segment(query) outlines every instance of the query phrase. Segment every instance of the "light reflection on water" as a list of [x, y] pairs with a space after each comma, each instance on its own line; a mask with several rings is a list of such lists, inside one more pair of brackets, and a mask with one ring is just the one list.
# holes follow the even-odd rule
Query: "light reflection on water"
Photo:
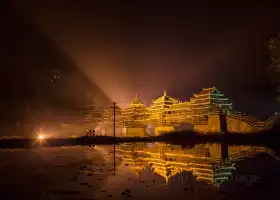
[[[280, 160], [272, 149], [264, 146], [252, 146], [248, 145], [230, 146], [223, 144], [200, 144], [193, 147], [183, 147], [179, 145], [174, 145], [162, 143], [127, 143], [125, 144], [117, 145], [115, 151], [117, 160], [121, 160], [116, 170], [116, 176], [119, 173], [125, 174], [123, 171], [128, 170], [134, 174], [133, 179], [137, 181], [134, 185], [138, 182], [152, 181], [154, 186], [160, 188], [168, 188], [174, 190], [174, 188], [183, 188], [184, 191], [198, 191], [204, 187], [215, 191], [223, 189], [233, 185], [237, 186], [246, 187], [262, 183], [264, 176], [259, 172], [254, 170], [250, 171], [242, 169], [242, 163], [258, 158], [257, 164], [262, 162], [263, 156], [271, 160], [280, 165]], [[121, 184], [121, 180], [118, 182], [110, 180], [106, 187], [113, 184]], [[107, 147], [108, 151], [112, 153], [112, 148]], [[251, 166], [252, 170], [255, 165]], [[155, 181], [155, 177], [159, 180]], [[101, 149], [103, 147], [96, 147]]]
[[[10, 194], [19, 196], [25, 194], [28, 199], [63, 199], [62, 197], [69, 195], [73, 198], [79, 196], [90, 199], [121, 199], [131, 197], [138, 199], [149, 197], [168, 199], [175, 197], [177, 199], [194, 198], [194, 194], [197, 198], [214, 199], [224, 194], [228, 198], [238, 195], [243, 198], [248, 197], [261, 199], [268, 190], [270, 194], [278, 193], [274, 186], [278, 184], [280, 161], [273, 150], [264, 146], [251, 146], [247, 145], [231, 146], [223, 144], [200, 144], [193, 146], [185, 146], [160, 143], [130, 143], [115, 146], [115, 152], [112, 145], [97, 146], [93, 148], [85, 147], [64, 147], [28, 149], [1, 150], [0, 155], [0, 175], [2, 179], [0, 190], [2, 195], [11, 189]], [[11, 191], [16, 190], [17, 194]]]
[[[235, 163], [244, 159], [256, 156], [257, 154], [266, 153], [270, 155], [275, 159], [280, 160], [270, 148], [259, 146], [224, 146], [220, 144], [215, 144], [197, 145], [193, 148], [182, 148], [177, 145], [161, 144], [159, 143], [152, 147], [148, 144], [127, 144], [119, 145], [116, 150], [122, 157], [124, 162], [131, 167], [132, 170], [138, 175], [143, 170], [149, 167], [155, 174], [163, 177], [167, 183], [177, 175], [184, 171], [191, 172], [195, 179], [201, 181], [218, 186], [223, 182], [227, 180], [232, 176], [232, 172], [236, 171]], [[181, 181], [182, 182], [188, 181], [188, 177], [184, 177]], [[228, 151], [224, 155], [223, 151]]]

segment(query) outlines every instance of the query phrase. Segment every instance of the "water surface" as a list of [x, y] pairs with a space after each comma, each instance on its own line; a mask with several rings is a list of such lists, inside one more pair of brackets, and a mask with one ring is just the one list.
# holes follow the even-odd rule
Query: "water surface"
[[1, 199], [105, 199], [125, 199], [129, 198], [138, 199], [150, 198], [161, 199], [168, 199], [172, 198], [181, 199], [189, 198], [196, 199], [246, 199], [250, 198], [261, 199], [279, 196], [278, 187], [280, 160], [276, 151], [265, 146], [251, 146], [247, 145], [231, 146], [223, 144], [201, 144], [193, 146], [184, 146], [161, 143], [130, 143], [119, 145], [98, 146], [91, 148], [82, 146], [72, 147], [46, 147], [31, 149], [1, 150], [0, 155]]

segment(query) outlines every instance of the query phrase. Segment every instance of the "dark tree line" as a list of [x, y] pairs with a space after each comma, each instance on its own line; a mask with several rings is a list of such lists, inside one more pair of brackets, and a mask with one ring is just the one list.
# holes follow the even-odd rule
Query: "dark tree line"
[[270, 51], [270, 55], [271, 63], [269, 67], [269, 72], [271, 80], [275, 88], [278, 95], [277, 94], [277, 99], [279, 103], [280, 101], [279, 95], [280, 93], [280, 33], [275, 37], [271, 38], [266, 45]]

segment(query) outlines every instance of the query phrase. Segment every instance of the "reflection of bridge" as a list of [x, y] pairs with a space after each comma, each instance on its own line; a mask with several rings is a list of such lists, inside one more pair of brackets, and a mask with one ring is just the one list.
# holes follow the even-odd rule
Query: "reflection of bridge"
[[[227, 163], [232, 163], [237, 162], [243, 160], [247, 158], [251, 158], [257, 156], [258, 154], [265, 153], [273, 157], [274, 159], [279, 160], [280, 160], [280, 158], [275, 155], [274, 151], [266, 147], [260, 146], [255, 146], [251, 147], [247, 147], [248, 149], [240, 151], [232, 155], [231, 154], [227, 160]], [[221, 160], [220, 158], [215, 161], [220, 162]]]
[[157, 144], [151, 148], [142, 144], [136, 144], [128, 145], [124, 144], [116, 148], [117, 152], [123, 159], [124, 163], [130, 167], [130, 168], [138, 177], [143, 170], [150, 166], [150, 169], [157, 175], [163, 177], [167, 184], [173, 178], [180, 175], [183, 172], [190, 172], [196, 180], [199, 180], [211, 184], [216, 184], [218, 185], [228, 179], [233, 175], [232, 172], [235, 171], [234, 163], [249, 157], [253, 157], [261, 153], [266, 153], [274, 157], [275, 159], [280, 160], [278, 157], [276, 157], [273, 151], [265, 147], [239, 146], [226, 146], [227, 154], [227, 159], [222, 155], [223, 145], [217, 144], [212, 144], [198, 145], [190, 149], [184, 149], [178, 146], [163, 144]]
[[[182, 102], [169, 96], [168, 96], [165, 91], [163, 96], [153, 101], [151, 107], [146, 107], [140, 99], [136, 96], [128, 108], [124, 109], [117, 107], [114, 109], [111, 107], [102, 111], [102, 113], [92, 112], [91, 115], [92, 116], [91, 120], [97, 119], [95, 116], [99, 116], [97, 120], [110, 129], [111, 129], [113, 120], [113, 110], [115, 110], [115, 115], [116, 123], [119, 128], [125, 127], [126, 135], [143, 136], [147, 125], [150, 124], [155, 127], [155, 134], [157, 135], [161, 132], [165, 132], [174, 131], [176, 127], [183, 123], [189, 123], [193, 125], [196, 132], [222, 132], [226, 131], [233, 132], [255, 132], [260, 131], [266, 128], [270, 128], [275, 121], [278, 120], [279, 116], [275, 116], [264, 122], [258, 120], [252, 117], [232, 111], [232, 105], [224, 95], [214, 87], [212, 88], [204, 88], [198, 94], [194, 94], [192, 98], [188, 101]], [[111, 132], [108, 129], [107, 132]]]

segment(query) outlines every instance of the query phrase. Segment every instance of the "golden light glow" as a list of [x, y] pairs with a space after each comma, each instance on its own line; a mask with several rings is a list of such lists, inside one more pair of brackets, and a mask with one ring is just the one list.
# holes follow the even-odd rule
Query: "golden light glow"
[[[280, 160], [270, 148], [258, 146], [259, 147], [245, 146], [228, 146], [228, 158], [226, 163], [221, 161], [221, 152], [222, 148], [220, 144], [213, 144], [197, 145], [191, 149], [183, 149], [179, 146], [156, 143], [154, 147], [145, 146], [141, 146], [137, 144], [129, 146], [121, 145], [116, 148], [119, 153], [124, 156], [123, 160], [129, 167], [138, 177], [140, 172], [148, 168], [152, 170], [155, 174], [164, 178], [167, 185], [173, 176], [180, 175], [183, 171], [187, 172], [191, 172], [194, 178], [209, 184], [213, 184], [218, 187], [223, 181], [228, 179], [236, 169], [234, 166], [235, 162], [251, 157], [255, 156], [259, 153], [265, 152], [272, 156], [277, 160]], [[204, 157], [200, 155], [205, 153], [208, 152]]]
[[44, 140], [45, 138], [45, 136], [41, 134], [39, 135], [38, 136], [39, 141], [40, 140]]
[[[184, 123], [189, 123], [193, 125], [195, 132], [205, 133], [210, 132], [223, 132], [220, 120], [221, 113], [226, 113], [227, 132], [256, 132], [264, 130], [270, 127], [280, 116], [274, 117], [264, 122], [243, 114], [239, 114], [232, 111], [232, 103], [229, 102], [228, 98], [214, 87], [209, 88], [204, 88], [198, 93], [193, 95], [188, 101], [182, 102], [167, 95], [165, 90], [163, 95], [152, 102], [152, 103], [148, 108], [139, 98], [137, 94], [128, 108], [122, 109], [118, 106], [116, 107], [115, 112], [116, 126], [124, 128], [123, 131], [126, 136], [143, 136], [147, 135], [146, 126], [151, 125], [155, 127], [154, 135], [158, 135], [164, 132], [172, 132], [176, 130], [175, 127], [177, 127]], [[104, 110], [100, 121], [111, 126], [113, 117], [113, 108]]]

